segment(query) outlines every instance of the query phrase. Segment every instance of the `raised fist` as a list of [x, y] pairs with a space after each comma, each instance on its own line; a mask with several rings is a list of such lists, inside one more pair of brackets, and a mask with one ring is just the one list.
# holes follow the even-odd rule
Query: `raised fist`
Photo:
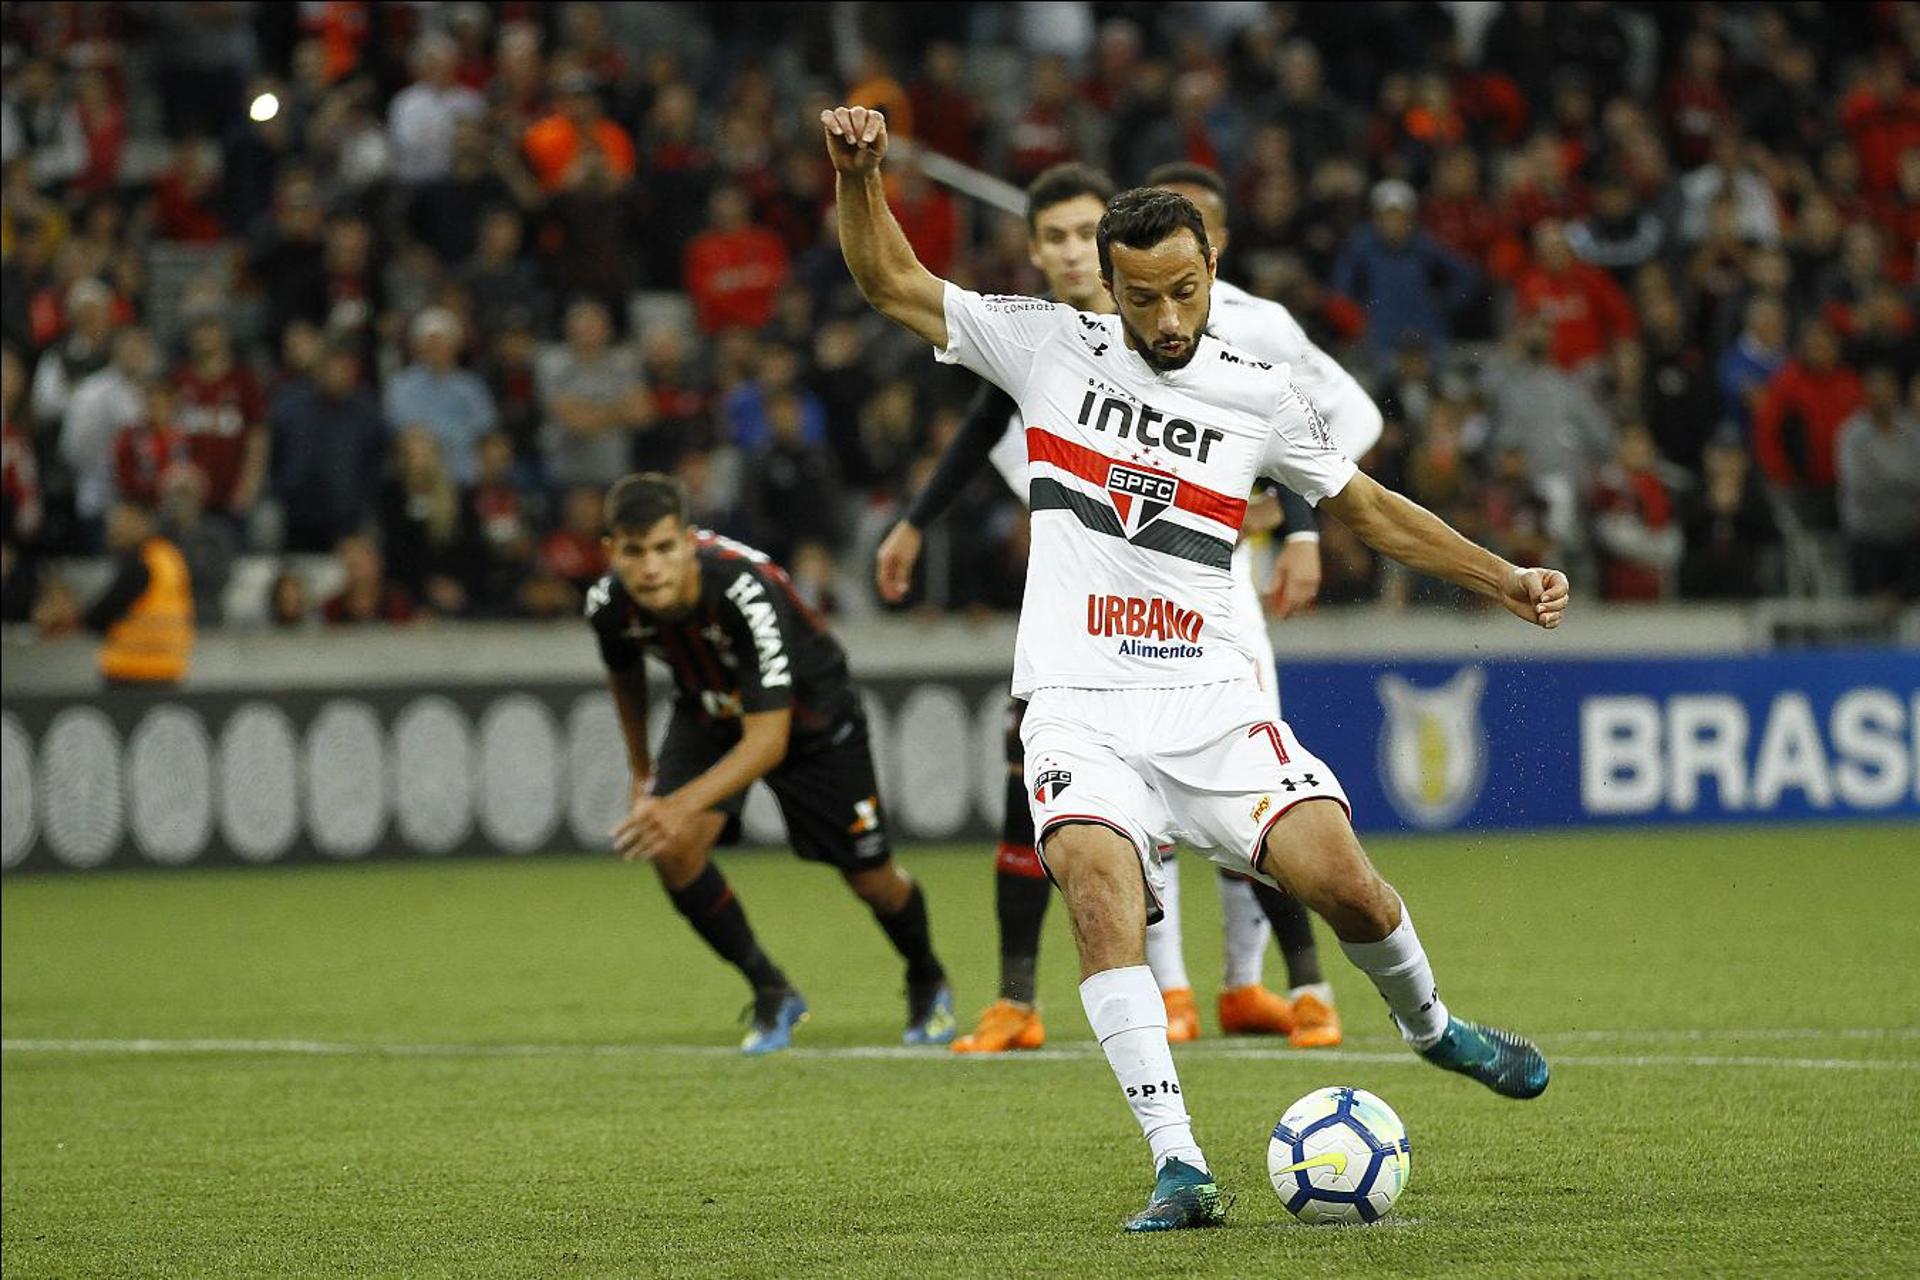
[[886, 151], [888, 142], [884, 116], [877, 110], [859, 106], [825, 109], [821, 114], [828, 152], [836, 170], [842, 173], [861, 175], [877, 170]]

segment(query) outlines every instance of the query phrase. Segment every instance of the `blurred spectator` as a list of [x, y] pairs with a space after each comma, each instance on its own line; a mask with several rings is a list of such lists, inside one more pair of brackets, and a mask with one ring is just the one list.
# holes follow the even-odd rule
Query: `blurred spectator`
[[1752, 467], [1750, 455], [1736, 432], [1729, 431], [1711, 440], [1704, 449], [1701, 460], [1702, 485], [1683, 502], [1685, 551], [1680, 568], [1680, 593], [1688, 599], [1752, 599], [1763, 593], [1763, 568], [1780, 535], [1770, 504]]
[[209, 509], [239, 522], [248, 518], [262, 492], [266, 480], [268, 441], [265, 419], [265, 400], [253, 371], [236, 358], [226, 320], [215, 311], [194, 316], [188, 330], [188, 360], [173, 374], [172, 383], [176, 395], [175, 420], [186, 437], [191, 458], [205, 480], [204, 501]]
[[652, 403], [632, 352], [625, 347], [612, 347], [612, 325], [604, 307], [595, 301], [581, 299], [568, 308], [565, 325], [566, 345], [543, 356], [538, 366], [537, 386], [544, 419], [540, 440], [547, 482], [554, 487], [581, 485], [607, 486], [632, 469], [633, 434], [652, 420]]
[[175, 415], [176, 397], [169, 383], [155, 379], [140, 386], [142, 410], [138, 417], [117, 429], [112, 444], [114, 492], [115, 501], [136, 504], [151, 510], [158, 506], [163, 479], [176, 468], [191, 465], [186, 438], [177, 425]]
[[1869, 370], [1865, 379], [1865, 405], [1842, 426], [1837, 457], [1840, 525], [1847, 542], [1854, 589], [1862, 594], [1891, 595], [1908, 601], [1920, 599], [1920, 375], [1912, 378], [1905, 406], [1901, 402], [1901, 387], [1892, 368], [1881, 366]]
[[[415, 187], [408, 204], [408, 223], [414, 234], [432, 248], [443, 265], [451, 269], [467, 266], [476, 253], [484, 254], [488, 222], [539, 202], [538, 188], [505, 148], [496, 146], [483, 120], [463, 119], [454, 126], [450, 166], [443, 176]], [[520, 228], [516, 217], [512, 253], [516, 258], [521, 252]]]
[[400, 183], [415, 186], [444, 179], [451, 169], [456, 126], [465, 121], [478, 121], [485, 113], [485, 103], [479, 93], [455, 80], [459, 48], [451, 36], [432, 30], [418, 38], [412, 52], [414, 82], [394, 96], [389, 112], [389, 131], [394, 158], [393, 174]]
[[467, 609], [467, 591], [462, 579], [464, 554], [461, 497], [449, 475], [432, 432], [412, 426], [399, 432], [394, 440], [392, 474], [382, 488], [379, 519], [387, 567], [392, 580], [437, 614], [458, 615]]
[[1297, 160], [1303, 172], [1314, 172], [1324, 160], [1346, 155], [1351, 135], [1338, 98], [1326, 88], [1319, 52], [1305, 39], [1289, 42], [1281, 52], [1278, 71], [1280, 96], [1272, 117], [1287, 130]]
[[[1008, 175], [1015, 184], [1023, 185], [1048, 168], [1092, 153], [1091, 142], [1096, 124], [1075, 97], [1073, 84], [1065, 58], [1043, 55], [1033, 61], [1027, 76], [1027, 102], [1013, 121], [1006, 135]], [[1149, 164], [1143, 159], [1136, 162], [1142, 173]]]
[[1488, 370], [1495, 448], [1522, 448], [1528, 456], [1532, 480], [1550, 504], [1550, 533], [1564, 545], [1578, 545], [1580, 500], [1589, 491], [1596, 468], [1615, 451], [1612, 423], [1586, 384], [1547, 361], [1548, 337], [1545, 322], [1537, 318], [1516, 325], [1501, 359]]
[[607, 176], [615, 186], [624, 186], [636, 172], [636, 149], [627, 131], [604, 115], [599, 98], [599, 85], [591, 72], [577, 69], [561, 72], [554, 83], [556, 110], [528, 127], [522, 145], [535, 179], [550, 194], [583, 183], [593, 171]]
[[661, 86], [647, 115], [644, 139], [647, 180], [641, 193], [649, 231], [649, 243], [644, 247], [647, 277], [654, 288], [682, 287], [686, 248], [704, 225], [716, 170], [706, 131], [702, 129], [699, 102], [692, 89], [682, 82]]
[[1719, 395], [1703, 349], [1688, 333], [1680, 304], [1671, 291], [1662, 290], [1649, 297], [1643, 308], [1646, 325], [1643, 341], [1642, 379], [1638, 391], [1637, 411], [1644, 417], [1663, 458], [1697, 472], [1704, 444], [1719, 422]]
[[1375, 220], [1352, 234], [1333, 269], [1332, 290], [1359, 305], [1366, 315], [1366, 343], [1378, 359], [1387, 356], [1410, 335], [1417, 336], [1438, 352], [1444, 352], [1451, 329], [1451, 312], [1468, 300], [1475, 276], [1472, 266], [1437, 242], [1413, 221], [1417, 200], [1411, 187], [1397, 179], [1378, 183], [1371, 197]]
[[1859, 163], [1863, 189], [1869, 197], [1884, 194], [1895, 185], [1896, 167], [1903, 152], [1920, 146], [1920, 87], [1914, 86], [1911, 70], [1890, 50], [1877, 51], [1867, 77], [1839, 104], [1839, 121], [1853, 144]]
[[762, 402], [769, 433], [764, 446], [748, 452], [742, 491], [742, 511], [753, 543], [782, 565], [790, 562], [798, 546], [811, 543], [832, 549], [841, 541], [841, 483], [832, 456], [823, 439], [808, 439], [801, 395], [789, 387], [767, 392]]
[[1665, 475], [1650, 432], [1644, 424], [1632, 423], [1621, 429], [1614, 458], [1599, 470], [1594, 498], [1594, 541], [1600, 556], [1602, 598], [1614, 601], [1655, 601], [1671, 595], [1684, 546], [1674, 494]]
[[914, 115], [908, 92], [893, 75], [883, 51], [872, 43], [862, 47], [858, 55], [859, 65], [845, 99], [847, 104], [855, 104], [879, 110], [887, 118], [890, 135], [900, 137], [912, 137], [914, 133]]
[[1750, 428], [1756, 403], [1786, 361], [1787, 324], [1785, 311], [1778, 298], [1763, 295], [1754, 298], [1746, 306], [1745, 325], [1734, 342], [1722, 352], [1716, 372], [1722, 413], [1746, 433]]
[[1676, 157], [1681, 165], [1691, 167], [1706, 163], [1714, 140], [1732, 124], [1731, 105], [1724, 87], [1724, 53], [1718, 37], [1705, 30], [1697, 30], [1686, 38], [1681, 51], [1680, 65], [1673, 71], [1661, 96], [1661, 112], [1675, 141]]
[[1732, 199], [1734, 223], [1740, 237], [1749, 243], [1772, 245], [1780, 240], [1780, 222], [1774, 198], [1763, 177], [1754, 170], [1745, 143], [1737, 131], [1729, 127], [1716, 134], [1708, 163], [1685, 175], [1680, 182], [1682, 205], [1679, 228], [1681, 241], [1694, 245], [1705, 238], [1709, 229], [1709, 215], [1716, 201], [1724, 195]]
[[1617, 345], [1637, 337], [1638, 324], [1626, 294], [1603, 269], [1575, 259], [1563, 224], [1550, 219], [1534, 228], [1534, 263], [1520, 273], [1515, 285], [1516, 308], [1520, 317], [1538, 315], [1549, 325], [1551, 356], [1561, 368], [1578, 373], [1612, 354]]
[[384, 559], [376, 541], [367, 534], [354, 534], [341, 540], [336, 550], [337, 561], [344, 572], [344, 584], [341, 590], [322, 605], [321, 616], [327, 625], [353, 625], [371, 622], [398, 623], [413, 622], [420, 614], [407, 590], [386, 578]]
[[980, 137], [983, 113], [975, 95], [966, 82], [964, 55], [957, 45], [943, 40], [928, 47], [921, 76], [910, 86], [909, 99], [917, 140], [936, 152], [966, 164], [977, 165], [980, 158]]
[[38, 563], [34, 545], [42, 528], [43, 500], [33, 440], [18, 414], [27, 392], [24, 364], [12, 346], [0, 347], [0, 621], [19, 622], [27, 620], [37, 591]]
[[1627, 279], [1635, 269], [1657, 257], [1665, 247], [1666, 227], [1657, 210], [1641, 204], [1625, 180], [1610, 175], [1593, 186], [1594, 205], [1590, 215], [1565, 227], [1566, 238], [1574, 254], [1584, 262], [1608, 271], [1617, 282]]
[[959, 212], [952, 198], [923, 174], [917, 165], [906, 163], [892, 167], [889, 206], [919, 260], [932, 273], [943, 278], [951, 274], [961, 232]]
[[608, 569], [602, 538], [602, 491], [590, 485], [579, 485], [568, 490], [562, 502], [560, 525], [542, 541], [539, 552], [540, 567], [544, 573], [566, 584], [577, 599]]
[[197, 138], [175, 142], [168, 167], [157, 176], [154, 185], [154, 234], [159, 240], [203, 244], [222, 240], [228, 232], [221, 212], [220, 185], [215, 151], [211, 143]]
[[188, 569], [196, 619], [203, 625], [218, 625], [224, 618], [224, 597], [240, 547], [240, 537], [231, 522], [206, 518], [206, 481], [200, 470], [190, 462], [170, 468], [162, 476], [157, 499], [161, 533], [179, 549]]
[[100, 280], [89, 277], [75, 281], [65, 292], [66, 331], [56, 345], [42, 354], [34, 371], [31, 402], [32, 417], [43, 430], [58, 425], [65, 417], [73, 393], [88, 378], [106, 367], [112, 356], [115, 329], [112, 291]]
[[98, 665], [109, 685], [172, 686], [186, 678], [195, 639], [195, 622], [189, 570], [178, 549], [161, 534], [153, 513], [144, 506], [122, 503], [113, 506], [106, 517], [106, 548], [114, 557], [113, 575], [104, 592], [82, 613], [69, 592], [49, 592], [36, 607], [34, 621], [44, 634], [61, 635], [82, 626], [103, 636]]
[[275, 577], [269, 591], [268, 606], [268, 621], [273, 627], [282, 629], [306, 627], [312, 624], [315, 619], [305, 579], [298, 573], [284, 570]]
[[503, 432], [493, 432], [480, 441], [477, 479], [465, 495], [463, 514], [467, 588], [473, 611], [480, 616], [509, 617], [519, 610], [522, 587], [533, 565], [536, 523], [539, 513], [518, 479], [518, 466], [511, 439]]
[[270, 339], [277, 345], [288, 323], [297, 317], [324, 324], [325, 316], [308, 315], [308, 298], [324, 267], [324, 213], [314, 175], [304, 167], [285, 170], [276, 184], [268, 225], [255, 231], [248, 269], [267, 301]]
[[531, 314], [525, 307], [511, 308], [500, 315], [481, 363], [482, 374], [498, 409], [500, 430], [511, 440], [520, 470], [538, 474], [541, 466], [540, 434], [543, 421], [536, 362], [540, 351]]
[[34, 57], [9, 76], [6, 94], [0, 101], [0, 163], [11, 165], [18, 156], [27, 159], [32, 182], [41, 189], [56, 189], [83, 176], [90, 162], [86, 132], [80, 112], [61, 90], [58, 70], [50, 60]]
[[766, 324], [772, 313], [773, 303], [789, 272], [785, 249], [777, 236], [765, 228], [751, 223], [747, 198], [737, 187], [725, 186], [716, 189], [711, 199], [709, 229], [694, 237], [686, 251], [684, 286], [693, 302], [700, 329], [709, 333], [732, 327], [758, 328]]
[[82, 541], [97, 546], [101, 523], [114, 495], [114, 439], [121, 429], [140, 421], [146, 409], [144, 387], [156, 371], [156, 354], [145, 329], [134, 328], [121, 331], [114, 339], [111, 363], [79, 384], [69, 402], [60, 433], [60, 455], [75, 478], [75, 511], [82, 524]]
[[1561, 556], [1549, 529], [1550, 510], [1546, 498], [1531, 480], [1529, 459], [1525, 449], [1509, 446], [1493, 452], [1490, 477], [1479, 487], [1476, 522], [1479, 534], [1489, 545], [1514, 563], [1532, 565], [1557, 563]]
[[1833, 527], [1836, 448], [1841, 428], [1863, 403], [1864, 393], [1858, 373], [1841, 363], [1839, 340], [1829, 325], [1815, 319], [1806, 324], [1796, 358], [1788, 361], [1768, 384], [1756, 404], [1753, 419], [1753, 449], [1765, 475], [1775, 485], [1801, 499], [1803, 515], [1820, 527]]
[[1525, 253], [1500, 214], [1483, 193], [1478, 156], [1470, 147], [1460, 146], [1443, 152], [1436, 163], [1434, 186], [1422, 209], [1422, 222], [1438, 243], [1498, 279], [1510, 279]]
[[415, 359], [388, 382], [382, 407], [390, 429], [397, 433], [421, 426], [434, 436], [441, 459], [456, 485], [471, 484], [477, 465], [476, 448], [479, 438], [496, 427], [498, 419], [492, 396], [477, 375], [457, 365], [465, 329], [457, 317], [443, 308], [430, 308], [417, 314], [409, 328]]
[[676, 325], [660, 325], [650, 328], [641, 338], [642, 375], [653, 400], [654, 418], [651, 428], [643, 428], [634, 441], [634, 467], [640, 470], [671, 471], [681, 452], [710, 432], [711, 395], [700, 370], [696, 367], [688, 333]]
[[495, 206], [485, 211], [478, 224], [478, 246], [470, 259], [460, 259], [460, 281], [467, 291], [474, 321], [482, 333], [493, 333], [501, 328], [508, 311], [524, 311], [529, 321], [538, 326], [548, 318], [545, 293], [538, 267], [522, 255], [522, 225], [519, 213], [510, 206]]
[[775, 395], [798, 391], [797, 406], [801, 423], [801, 438], [810, 446], [826, 442], [828, 431], [824, 404], [810, 391], [803, 390], [799, 385], [800, 363], [798, 355], [788, 347], [770, 345], [760, 349], [753, 379], [741, 383], [725, 400], [724, 411], [730, 442], [748, 454], [762, 450], [773, 441], [774, 431], [766, 403]]
[[[1244, 127], [1225, 90], [1225, 79], [1211, 68], [1185, 71], [1175, 79], [1172, 87], [1170, 115], [1152, 125], [1139, 140], [1134, 162], [1149, 169], [1168, 163], [1192, 162], [1220, 172], [1237, 171]], [[1077, 151], [1061, 157], [1069, 161], [1084, 152]]]
[[368, 519], [385, 453], [386, 430], [374, 401], [359, 385], [359, 359], [352, 346], [336, 343], [326, 348], [313, 375], [299, 377], [280, 390], [269, 409], [271, 487], [283, 510], [285, 550], [302, 553], [326, 552]]

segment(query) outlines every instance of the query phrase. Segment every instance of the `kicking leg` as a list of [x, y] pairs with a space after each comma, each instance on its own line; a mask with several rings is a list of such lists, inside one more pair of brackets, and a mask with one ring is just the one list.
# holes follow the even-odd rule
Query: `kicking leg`
[[1328, 922], [1349, 958], [1368, 975], [1388, 1005], [1404, 1039], [1424, 1057], [1442, 1067], [1471, 1076], [1504, 1096], [1529, 1099], [1544, 1091], [1548, 1081], [1548, 1064], [1533, 1045], [1517, 1036], [1453, 1017], [1439, 996], [1429, 962], [1398, 893], [1380, 877], [1356, 839], [1343, 809], [1329, 800], [1314, 800], [1299, 804], [1272, 825], [1261, 853], [1261, 867]]
[[1161, 866], [1163, 885], [1161, 896], [1163, 915], [1160, 921], [1147, 927], [1146, 936], [1146, 959], [1165, 1004], [1168, 1022], [1168, 1039], [1174, 1043], [1184, 1043], [1198, 1038], [1200, 1031], [1191, 982], [1184, 960], [1180, 894], [1180, 865], [1172, 850], [1163, 850]]
[[711, 850], [726, 825], [726, 815], [709, 811], [694, 820], [692, 833], [679, 847], [658, 853], [652, 863], [671, 902], [700, 936], [723, 959], [741, 971], [754, 991], [752, 1025], [741, 1047], [744, 1053], [761, 1054], [788, 1047], [793, 1027], [806, 1016], [806, 1005], [784, 974], [761, 950], [739, 899], [711, 859]]
[[1055, 827], [1046, 838], [1045, 860], [1065, 898], [1081, 964], [1084, 1011], [1149, 1146], [1156, 1172], [1156, 1189], [1147, 1208], [1127, 1222], [1128, 1231], [1151, 1231], [1218, 1224], [1224, 1218], [1218, 1190], [1194, 1136], [1168, 1042], [1165, 1008], [1145, 959], [1146, 888], [1139, 856], [1129, 840], [1103, 825], [1069, 822]]
[[926, 899], [919, 885], [891, 859], [880, 865], [845, 873], [849, 886], [868, 904], [882, 930], [905, 961], [909, 1008], [905, 1044], [944, 1044], [951, 1041], [957, 1028], [945, 970], [932, 949]]

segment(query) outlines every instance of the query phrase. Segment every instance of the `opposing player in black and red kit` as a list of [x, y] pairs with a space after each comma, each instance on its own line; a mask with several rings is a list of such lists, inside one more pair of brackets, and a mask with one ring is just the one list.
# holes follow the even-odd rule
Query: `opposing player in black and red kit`
[[[709, 855], [716, 844], [736, 838], [746, 787], [764, 779], [778, 802], [796, 855], [836, 867], [866, 904], [907, 965], [907, 1044], [945, 1044], [956, 1032], [952, 995], [931, 943], [926, 903], [920, 887], [893, 861], [861, 701], [850, 679], [844, 652], [818, 616], [795, 594], [785, 573], [760, 552], [689, 524], [685, 491], [669, 476], [642, 473], [622, 479], [607, 494], [605, 514], [610, 572], [590, 590], [586, 606], [608, 674], [633, 770], [632, 808], [613, 836], [624, 858], [651, 861], [673, 905], [717, 954], [742, 971], [754, 990], [752, 1024], [741, 1051], [758, 1055], [786, 1048], [808, 1004], [758, 944], [740, 903]], [[677, 695], [658, 761], [651, 757], [647, 737], [648, 686], [643, 657], [651, 652], [671, 669]]]

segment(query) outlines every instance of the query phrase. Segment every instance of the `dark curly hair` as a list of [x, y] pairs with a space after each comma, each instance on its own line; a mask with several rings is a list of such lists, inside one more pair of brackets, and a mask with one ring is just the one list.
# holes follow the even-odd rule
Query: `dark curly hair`
[[1118, 243], [1129, 248], [1145, 250], [1185, 230], [1192, 232], [1204, 260], [1211, 254], [1202, 216], [1190, 200], [1173, 192], [1155, 188], [1134, 188], [1120, 194], [1111, 201], [1099, 224], [1096, 239], [1100, 268], [1104, 279], [1112, 279], [1111, 244]]

